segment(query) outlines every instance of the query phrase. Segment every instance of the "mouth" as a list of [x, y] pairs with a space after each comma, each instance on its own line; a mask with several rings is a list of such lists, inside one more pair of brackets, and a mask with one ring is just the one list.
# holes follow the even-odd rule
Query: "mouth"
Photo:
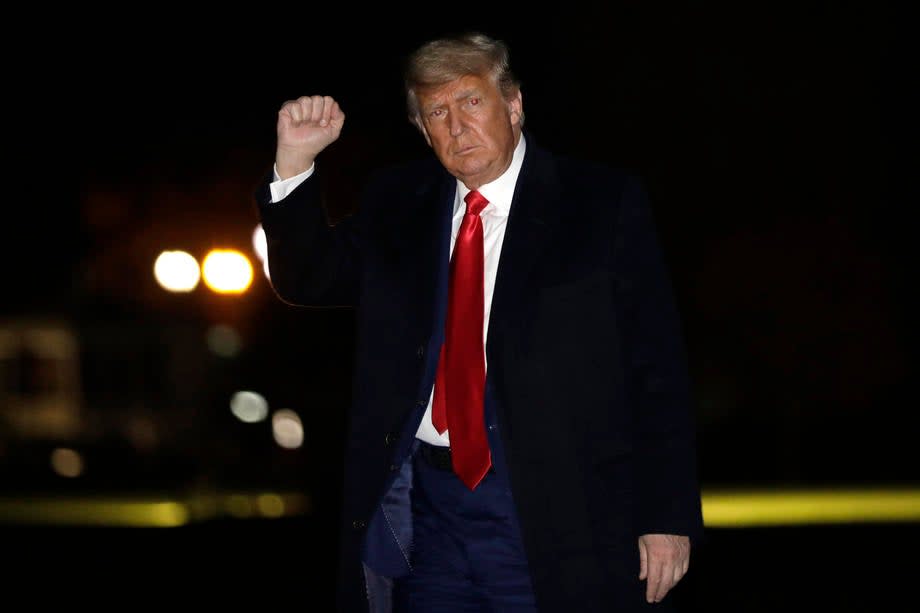
[[460, 147], [454, 150], [454, 155], [461, 156], [465, 156], [470, 154], [474, 152], [479, 146], [473, 145], [468, 146]]

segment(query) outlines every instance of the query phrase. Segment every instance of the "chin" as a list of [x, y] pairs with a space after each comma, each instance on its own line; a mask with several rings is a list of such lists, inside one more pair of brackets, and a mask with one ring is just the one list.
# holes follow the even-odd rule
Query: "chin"
[[477, 159], [468, 159], [462, 159], [460, 163], [456, 166], [463, 174], [470, 175], [474, 175], [487, 172], [489, 165], [489, 161], [476, 158]]

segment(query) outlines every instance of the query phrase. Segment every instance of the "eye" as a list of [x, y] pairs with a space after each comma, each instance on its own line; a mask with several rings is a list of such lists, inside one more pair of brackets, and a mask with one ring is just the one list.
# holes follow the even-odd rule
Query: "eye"
[[444, 110], [442, 109], [433, 109], [435, 110], [431, 110], [428, 114], [429, 117], [434, 119], [442, 117], [444, 114]]
[[472, 106], [477, 106], [482, 103], [481, 102], [481, 98], [477, 97], [471, 97], [469, 100], [469, 104]]

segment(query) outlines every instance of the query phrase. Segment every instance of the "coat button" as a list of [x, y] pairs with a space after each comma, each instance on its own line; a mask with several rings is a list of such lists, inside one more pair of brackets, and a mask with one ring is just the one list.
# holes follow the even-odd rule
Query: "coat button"
[[426, 407], [428, 403], [428, 400], [418, 400], [416, 404], [417, 404], [418, 407]]
[[385, 437], [385, 445], [388, 446], [392, 445], [394, 442], [396, 437], [395, 436], [392, 432], [388, 432]]
[[366, 527], [366, 522], [363, 520], [357, 519], [352, 522], [352, 527], [357, 530], [358, 530], [362, 529]]
[[421, 359], [424, 355], [424, 349], [425, 351], [424, 345], [419, 345], [417, 349], [417, 356]]

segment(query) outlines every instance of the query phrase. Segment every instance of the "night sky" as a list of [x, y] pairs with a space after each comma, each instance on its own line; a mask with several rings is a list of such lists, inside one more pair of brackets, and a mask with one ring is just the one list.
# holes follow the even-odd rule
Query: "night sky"
[[[508, 41], [522, 86], [527, 127], [542, 144], [568, 154], [607, 161], [640, 174], [647, 184], [684, 319], [699, 407], [703, 477], [709, 482], [860, 482], [909, 480], [917, 477], [908, 454], [915, 430], [904, 426], [913, 347], [908, 289], [914, 277], [904, 214], [915, 202], [916, 105], [909, 95], [911, 58], [896, 15], [882, 3], [797, 3], [793, 7], [689, 4], [673, 12], [644, 2], [565, 12], [521, 8], [521, 15], [476, 19], [412, 11], [389, 16], [330, 6], [331, 14], [313, 15], [307, 7], [285, 15], [239, 13], [210, 20], [163, 13], [120, 29], [77, 27], [59, 41], [54, 59], [28, 75], [42, 101], [18, 117], [37, 127], [16, 180], [29, 188], [14, 208], [13, 248], [25, 252], [9, 270], [4, 317], [52, 316], [84, 321], [158, 322], [229, 318], [252, 340], [241, 371], [289, 399], [308, 393], [331, 404], [346, 404], [350, 334], [348, 313], [299, 312], [279, 305], [263, 282], [246, 306], [225, 307], [204, 296], [177, 306], [153, 286], [148, 267], [159, 248], [180, 247], [199, 252], [218, 243], [248, 249], [255, 217], [251, 192], [272, 163], [276, 111], [285, 100], [309, 93], [336, 96], [347, 115], [343, 136], [319, 160], [328, 174], [335, 216], [352, 210], [361, 179], [378, 166], [429, 152], [405, 118], [399, 70], [404, 53], [432, 35], [475, 27]], [[361, 26], [346, 23], [362, 13]]]

